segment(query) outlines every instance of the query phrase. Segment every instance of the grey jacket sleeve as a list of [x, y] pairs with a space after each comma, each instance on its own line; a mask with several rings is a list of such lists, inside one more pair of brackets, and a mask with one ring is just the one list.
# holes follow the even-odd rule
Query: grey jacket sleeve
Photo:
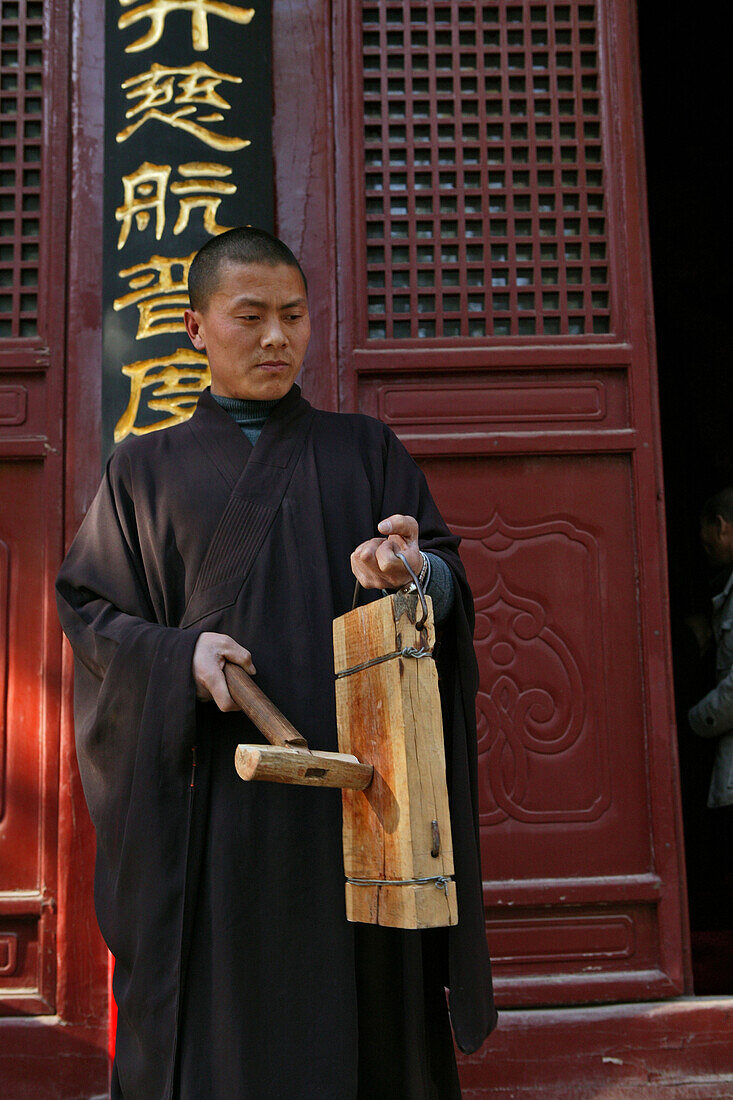
[[441, 623], [446, 619], [452, 608], [455, 596], [453, 576], [449, 567], [440, 556], [425, 551], [425, 556], [429, 559], [430, 572], [425, 591], [431, 596], [433, 603], [434, 619], [436, 623]]
[[731, 668], [712, 690], [689, 711], [688, 718], [692, 730], [697, 734], [704, 737], [716, 737], [733, 730], [733, 668]]

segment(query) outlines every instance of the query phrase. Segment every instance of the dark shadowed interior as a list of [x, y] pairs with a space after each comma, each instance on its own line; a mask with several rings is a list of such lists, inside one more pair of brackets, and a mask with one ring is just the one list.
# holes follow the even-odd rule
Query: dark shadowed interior
[[642, 91], [667, 524], [673, 654], [695, 993], [733, 993], [733, 922], [730, 859], [726, 873], [724, 853], [730, 850], [730, 816], [705, 806], [715, 744], [694, 736], [686, 721], [687, 709], [714, 685], [714, 647], [702, 653], [688, 622], [691, 615], [710, 612], [710, 598], [725, 582], [707, 564], [699, 544], [698, 519], [702, 502], [722, 487], [733, 484], [733, 455], [731, 451], [731, 383], [726, 355], [730, 328], [728, 232], [725, 120], [728, 96], [726, 36], [717, 32], [713, 20], [692, 17], [687, 5], [643, 1], [638, 4]]

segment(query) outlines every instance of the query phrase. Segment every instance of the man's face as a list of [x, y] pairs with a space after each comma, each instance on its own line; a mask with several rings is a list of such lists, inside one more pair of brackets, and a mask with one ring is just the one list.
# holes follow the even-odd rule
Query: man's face
[[301, 367], [310, 337], [310, 323], [305, 288], [298, 268], [282, 264], [274, 265], [258, 264], [222, 264], [217, 285], [203, 310], [185, 310], [184, 317], [187, 331], [195, 348], [206, 352], [211, 372], [211, 392], [226, 397], [261, 400], [275, 400], [284, 396], [290, 389]]
[[733, 564], [733, 524], [725, 520], [722, 516], [718, 516], [713, 523], [703, 522], [700, 529], [700, 538], [705, 552], [710, 561], [715, 565], [722, 566]]

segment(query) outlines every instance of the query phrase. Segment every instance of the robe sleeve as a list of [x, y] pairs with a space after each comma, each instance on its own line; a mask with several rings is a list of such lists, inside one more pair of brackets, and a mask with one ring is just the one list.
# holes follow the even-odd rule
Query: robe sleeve
[[[178, 629], [158, 621], [160, 602], [148, 577], [154, 575], [155, 555], [150, 538], [147, 546], [141, 532], [151, 528], [150, 516], [135, 508], [127, 461], [119, 452], [112, 459], [99, 489], [57, 578], [57, 604], [62, 625], [75, 653], [75, 723], [77, 754], [85, 795], [97, 838], [95, 898], [100, 929], [116, 960], [115, 995], [121, 1013], [140, 1020], [156, 1015], [161, 1022], [161, 1051], [170, 1038], [166, 1033], [175, 1020], [181, 928], [177, 925], [185, 883], [189, 797], [196, 712], [192, 659], [198, 631]], [[154, 960], [153, 971], [133, 989], [145, 989], [146, 1004], [131, 1004], [130, 975], [142, 958]]]
[[489, 956], [486, 939], [479, 838], [477, 737], [475, 702], [478, 685], [478, 670], [473, 644], [474, 610], [473, 599], [458, 551], [460, 540], [449, 531], [431, 496], [425, 476], [392, 431], [388, 431], [381, 519], [396, 513], [413, 515], [419, 522], [419, 548], [441, 558], [453, 574], [454, 599], [450, 614], [439, 626], [436, 656], [440, 685], [459, 919], [457, 926], [447, 930], [448, 960], [447, 984], [452, 1025], [459, 1048], [467, 1054], [477, 1050], [496, 1023]]

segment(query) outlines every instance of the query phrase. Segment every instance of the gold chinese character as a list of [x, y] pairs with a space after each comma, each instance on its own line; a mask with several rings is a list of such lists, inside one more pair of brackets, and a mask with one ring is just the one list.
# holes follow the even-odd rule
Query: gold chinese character
[[[218, 134], [201, 124], [221, 122], [224, 118], [221, 110], [230, 110], [232, 105], [216, 90], [223, 81], [238, 84], [242, 82], [240, 77], [215, 71], [204, 63], [198, 62], [182, 68], [170, 68], [154, 63], [148, 71], [128, 79], [121, 84], [127, 98], [133, 104], [124, 117], [136, 120], [118, 133], [115, 141], [123, 143], [146, 122], [156, 120], [189, 133], [216, 150], [231, 151], [241, 149], [251, 144], [245, 139]], [[199, 112], [198, 119], [192, 117]]]
[[156, 212], [155, 235], [157, 240], [161, 239], [166, 222], [165, 204], [167, 193], [179, 196], [177, 217], [172, 233], [179, 236], [188, 225], [191, 211], [198, 207], [203, 208], [203, 225], [208, 233], [215, 236], [230, 227], [218, 225], [216, 218], [222, 195], [235, 194], [237, 187], [221, 178], [232, 174], [232, 169], [216, 162], [189, 162], [179, 165], [178, 171], [182, 179], [168, 185], [172, 169], [169, 165], [160, 166], [145, 162], [135, 172], [123, 177], [123, 205], [117, 208], [115, 216], [121, 225], [117, 248], [121, 250], [127, 241], [134, 218], [138, 231], [144, 231], [149, 223], [151, 210]]
[[[221, 200], [217, 195], [232, 194], [238, 190], [234, 184], [208, 178], [231, 175], [232, 169], [210, 162], [192, 162], [179, 165], [179, 173], [185, 181], [175, 181], [169, 186], [172, 194], [189, 196], [179, 199], [179, 213], [173, 229], [173, 234], [178, 235], [187, 227], [191, 210], [197, 207], [203, 207], [203, 224], [207, 232], [213, 235], [223, 232], [228, 227], [219, 226], [216, 221], [216, 216]], [[195, 174], [201, 175], [204, 179], [192, 179]]]
[[[251, 21], [256, 9], [241, 7], [216, 0], [149, 0], [119, 17], [117, 26], [121, 29], [145, 19], [150, 20], [150, 26], [144, 35], [125, 48], [126, 52], [139, 52], [160, 41], [163, 33], [166, 17], [173, 11], [190, 11], [192, 22], [192, 40], [193, 48], [198, 51], [205, 51], [209, 49], [208, 16], [215, 15], [235, 23], [246, 25]], [[138, 2], [138, 0], [120, 0], [121, 6], [125, 7]]]
[[118, 311], [135, 304], [140, 314], [136, 336], [138, 340], [164, 333], [186, 332], [182, 317], [183, 310], [188, 306], [187, 277], [195, 252], [186, 257], [170, 258], [153, 255], [148, 262], [135, 265], [119, 272], [120, 277], [129, 279], [131, 292], [114, 300], [114, 309]]
[[[122, 367], [122, 373], [130, 378], [130, 397], [127, 407], [115, 427], [114, 442], [121, 442], [128, 434], [143, 435], [182, 422], [190, 418], [196, 407], [198, 396], [210, 383], [210, 373], [205, 356], [191, 349], [180, 349], [169, 355], [138, 361]], [[164, 418], [150, 424], [140, 425], [136, 423], [143, 391], [150, 388], [152, 392], [146, 403], [148, 409], [166, 414]]]
[[143, 231], [149, 224], [151, 211], [155, 211], [156, 221], [155, 237], [160, 241], [165, 224], [165, 195], [171, 167], [166, 165], [161, 166], [145, 162], [135, 172], [122, 177], [123, 185], [123, 205], [117, 208], [115, 214], [116, 220], [122, 222], [118, 242], [118, 250], [122, 248], [127, 241], [134, 217], [138, 231]]

